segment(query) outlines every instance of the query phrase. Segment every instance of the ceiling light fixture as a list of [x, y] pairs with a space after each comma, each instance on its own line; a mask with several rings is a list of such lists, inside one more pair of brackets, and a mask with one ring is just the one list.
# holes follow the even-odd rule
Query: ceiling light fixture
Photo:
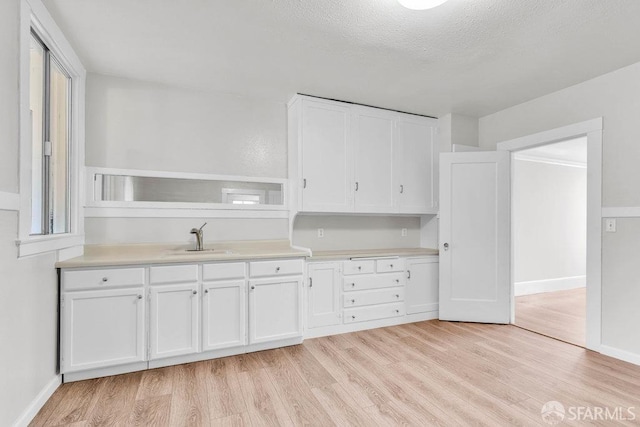
[[434, 8], [446, 2], [448, 0], [397, 0], [401, 5], [409, 9], [416, 10], [424, 10]]

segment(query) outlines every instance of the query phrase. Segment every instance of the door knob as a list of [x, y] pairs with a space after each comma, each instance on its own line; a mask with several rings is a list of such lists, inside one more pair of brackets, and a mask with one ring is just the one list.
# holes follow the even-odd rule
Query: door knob
[[444, 244], [443, 246], [445, 251], [447, 251], [449, 249], [449, 245], [448, 243], [444, 243]]

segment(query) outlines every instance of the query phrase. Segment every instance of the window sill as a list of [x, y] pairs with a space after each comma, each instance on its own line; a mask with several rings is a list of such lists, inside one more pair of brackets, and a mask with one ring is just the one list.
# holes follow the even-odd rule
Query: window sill
[[24, 239], [16, 241], [16, 245], [18, 246], [18, 257], [24, 257], [57, 251], [63, 249], [84, 245], [84, 235], [74, 234], [66, 234], [62, 235], [36, 236], [30, 236]]

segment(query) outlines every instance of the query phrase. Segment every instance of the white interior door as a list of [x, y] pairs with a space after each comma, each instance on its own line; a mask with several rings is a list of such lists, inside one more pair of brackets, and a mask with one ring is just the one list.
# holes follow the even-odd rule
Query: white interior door
[[439, 315], [441, 320], [493, 323], [509, 323], [510, 318], [510, 156], [508, 151], [487, 152], [447, 153], [440, 156], [440, 272]]

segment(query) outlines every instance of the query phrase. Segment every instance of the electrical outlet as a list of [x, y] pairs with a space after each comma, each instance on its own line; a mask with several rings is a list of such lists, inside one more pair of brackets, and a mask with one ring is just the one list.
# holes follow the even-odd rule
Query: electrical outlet
[[401, 235], [402, 237], [406, 237], [408, 233], [407, 228], [402, 228], [401, 231]]
[[322, 228], [318, 228], [317, 230], [317, 234], [318, 238], [323, 238], [324, 236], [324, 229]]
[[616, 232], [616, 219], [610, 218], [609, 218], [605, 220], [605, 231], [608, 232]]

